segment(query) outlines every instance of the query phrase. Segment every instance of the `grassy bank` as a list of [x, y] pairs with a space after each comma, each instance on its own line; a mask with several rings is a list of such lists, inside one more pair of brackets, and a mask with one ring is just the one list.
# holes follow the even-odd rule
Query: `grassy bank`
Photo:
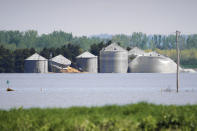
[[51, 131], [55, 130], [59, 131], [63, 130], [70, 131], [98, 131], [102, 130], [107, 131], [114, 131], [119, 130], [123, 131], [132, 130], [190, 130], [197, 130], [197, 105], [177, 106], [172, 106], [156, 105], [144, 103], [135, 104], [122, 106], [116, 106], [116, 105], [100, 107], [93, 107], [89, 108], [85, 107], [74, 107], [66, 109], [62, 108], [42, 109], [37, 108], [29, 109], [12, 109], [8, 111], [0, 110], [0, 131], [9, 130], [26, 130], [51, 130]]

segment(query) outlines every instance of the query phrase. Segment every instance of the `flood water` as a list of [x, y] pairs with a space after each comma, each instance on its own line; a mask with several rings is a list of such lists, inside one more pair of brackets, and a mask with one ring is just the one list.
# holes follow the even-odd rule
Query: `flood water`
[[[86, 73], [78, 74], [65, 74], [61, 73], [53, 74], [23, 74], [0, 74], [0, 109], [6, 109], [22, 107], [24, 108], [39, 107], [45, 108], [46, 107], [60, 107], [83, 106], [98, 106], [116, 104], [120, 105], [125, 104], [135, 103], [143, 101], [151, 103], [160, 104], [174, 104], [178, 105], [191, 104], [197, 104], [197, 73], [192, 74], [186, 73], [180, 73], [180, 86], [179, 93], [176, 93], [176, 74], [141, 73], [113, 74], [90, 74]], [[8, 86], [6, 82], [8, 79], [10, 82], [9, 87], [16, 91], [8, 92], [5, 90]]]

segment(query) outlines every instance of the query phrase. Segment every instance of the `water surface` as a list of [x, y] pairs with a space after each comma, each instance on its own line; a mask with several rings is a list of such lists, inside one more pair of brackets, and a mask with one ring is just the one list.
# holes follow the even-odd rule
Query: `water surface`
[[[80, 74], [65, 74], [61, 73], [53, 74], [23, 74], [0, 74], [0, 109], [9, 109], [15, 107], [17, 108], [21, 106], [25, 108], [36, 107], [60, 107], [83, 106], [99, 106], [113, 104], [118, 104], [120, 105], [125, 104], [136, 103], [142, 101], [158, 104], [175, 104], [179, 105], [190, 104], [197, 104], [197, 73], [193, 74], [185, 73], [180, 73], [180, 88], [179, 93], [176, 93], [176, 74], [165, 74], [153, 73], [155, 74], [147, 73], [149, 74], [143, 73], [111, 74], [90, 74], [86, 73]], [[7, 85], [5, 81], [10, 80], [10, 87], [16, 91], [10, 92], [6, 92]]]

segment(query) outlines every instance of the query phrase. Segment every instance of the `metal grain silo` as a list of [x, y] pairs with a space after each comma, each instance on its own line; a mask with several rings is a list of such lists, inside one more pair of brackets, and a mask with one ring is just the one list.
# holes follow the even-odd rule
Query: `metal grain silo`
[[99, 72], [98, 71], [98, 60], [97, 56], [96, 56], [92, 54], [87, 51], [85, 52], [80, 55], [76, 57], [77, 66], [82, 70], [86, 72], [95, 73]]
[[137, 56], [136, 58], [132, 60], [129, 64], [129, 72], [132, 73], [175, 73], [176, 71], [176, 66], [177, 66], [175, 62], [169, 58], [168, 57], [160, 56]]
[[132, 48], [130, 51], [129, 49], [128, 55], [131, 57], [141, 56], [145, 56], [147, 54], [145, 52], [137, 47]]
[[103, 73], [126, 73], [128, 69], [128, 51], [119, 46], [115, 43], [113, 43], [108, 46], [104, 48], [100, 51], [100, 72]]
[[48, 60], [45, 58], [36, 53], [34, 54], [26, 59], [25, 58], [24, 72], [27, 73], [47, 73], [48, 71]]
[[49, 70], [52, 72], [57, 72], [58, 71], [59, 73], [59, 70], [63, 69], [71, 65], [71, 61], [60, 54], [61, 55], [56, 56], [49, 60]]

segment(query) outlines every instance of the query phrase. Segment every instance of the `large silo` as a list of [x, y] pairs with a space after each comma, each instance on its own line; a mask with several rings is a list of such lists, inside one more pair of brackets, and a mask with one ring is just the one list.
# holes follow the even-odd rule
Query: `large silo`
[[104, 48], [100, 51], [100, 72], [103, 73], [126, 73], [128, 69], [128, 51], [119, 46], [115, 43], [113, 43], [108, 46]]
[[52, 72], [60, 71], [60, 70], [65, 68], [71, 65], [71, 61], [60, 54], [61, 55], [56, 56], [49, 60], [49, 70]]
[[77, 66], [82, 70], [86, 72], [95, 73], [99, 72], [98, 71], [98, 61], [97, 56], [96, 56], [92, 54], [87, 51], [85, 52], [80, 55], [76, 57]]
[[26, 59], [25, 58], [24, 72], [27, 73], [47, 73], [48, 71], [48, 60], [45, 58], [36, 53], [34, 54]]
[[177, 66], [175, 62], [169, 58], [168, 57], [160, 56], [137, 56], [136, 58], [132, 60], [129, 64], [129, 72], [132, 73], [175, 73], [176, 71]]

